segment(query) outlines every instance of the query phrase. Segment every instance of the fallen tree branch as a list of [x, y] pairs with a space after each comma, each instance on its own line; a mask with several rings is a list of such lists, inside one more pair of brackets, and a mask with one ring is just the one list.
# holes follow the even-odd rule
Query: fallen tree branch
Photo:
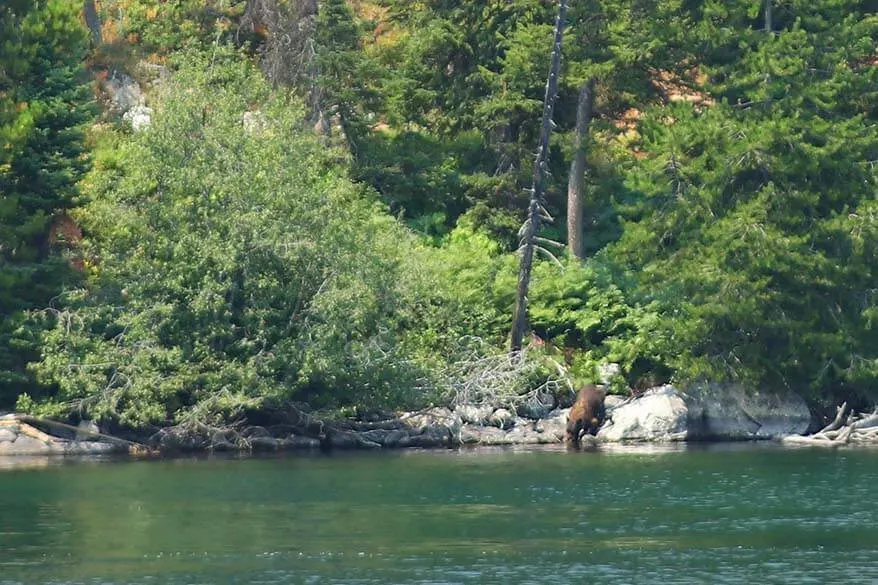
[[834, 447], [844, 446], [851, 443], [864, 444], [878, 443], [878, 409], [869, 414], [865, 414], [849, 411], [847, 403], [843, 403], [838, 408], [835, 419], [828, 425], [812, 435], [806, 436], [789, 436], [782, 439], [783, 443]]
[[[151, 454], [154, 450], [143, 444], [83, 428], [52, 420], [39, 418], [28, 415], [20, 415], [16, 418], [22, 423], [21, 428], [23, 433], [47, 443], [53, 441], [52, 437], [34, 427], [42, 427], [57, 430], [70, 434], [74, 437], [84, 436], [94, 441], [107, 443], [126, 448], [131, 455], [138, 455]], [[37, 432], [39, 434], [32, 433], [30, 429]]]

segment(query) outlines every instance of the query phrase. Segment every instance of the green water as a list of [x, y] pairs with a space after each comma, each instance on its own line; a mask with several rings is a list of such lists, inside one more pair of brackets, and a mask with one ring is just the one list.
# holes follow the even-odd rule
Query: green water
[[300, 584], [561, 584], [878, 583], [878, 450], [830, 451], [746, 446], [701, 449], [569, 453], [561, 449], [410, 452], [273, 458], [100, 462], [50, 462], [42, 468], [11, 467], [0, 472], [0, 583], [177, 584], [283, 583]]

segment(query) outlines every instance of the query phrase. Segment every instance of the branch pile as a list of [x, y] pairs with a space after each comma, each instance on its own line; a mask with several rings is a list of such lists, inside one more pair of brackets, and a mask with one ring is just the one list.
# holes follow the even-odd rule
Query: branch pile
[[851, 444], [878, 444], [878, 409], [868, 414], [852, 412], [845, 401], [838, 409], [836, 417], [831, 423], [813, 435], [805, 436], [790, 436], [783, 439], [785, 443], [836, 447]]
[[438, 386], [443, 389], [442, 401], [453, 408], [460, 405], [468, 405], [502, 407], [518, 410], [530, 404], [552, 403], [555, 397], [565, 393], [574, 394], [562, 365], [556, 365], [557, 375], [553, 376], [546, 369], [546, 364], [537, 354], [532, 354], [526, 349], [511, 353], [494, 353], [487, 351], [483, 341], [473, 337], [461, 346], [467, 348], [448, 366], [439, 375]]

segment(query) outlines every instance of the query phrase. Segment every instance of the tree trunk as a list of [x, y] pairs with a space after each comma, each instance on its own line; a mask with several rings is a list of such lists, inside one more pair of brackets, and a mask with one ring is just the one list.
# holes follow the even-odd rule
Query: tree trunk
[[95, 0], [84, 0], [84, 16], [85, 22], [90, 32], [93, 46], [97, 47], [102, 44], [101, 24], [99, 15], [95, 4]]
[[764, 0], [764, 10], [765, 8], [764, 17], [764, 29], [766, 33], [771, 33], [773, 28], [772, 17], [772, 11], [773, 7], [772, 4], [773, 0]]
[[567, 7], [567, 0], [559, 0], [559, 8], [555, 28], [550, 70], [546, 86], [541, 131], [533, 174], [533, 183], [527, 217], [522, 230], [521, 256], [516, 300], [511, 335], [511, 351], [520, 351], [527, 321], [527, 298], [537, 232], [539, 228], [544, 178], [547, 171], [547, 162], [554, 104], [557, 91], [558, 77], [560, 69], [561, 47]]
[[593, 108], [594, 79], [590, 78], [583, 83], [579, 95], [574, 140], [575, 154], [571, 167], [568, 182], [567, 216], [568, 248], [571, 255], [579, 260], [584, 260], [583, 227], [583, 198], [586, 158], [586, 144]]

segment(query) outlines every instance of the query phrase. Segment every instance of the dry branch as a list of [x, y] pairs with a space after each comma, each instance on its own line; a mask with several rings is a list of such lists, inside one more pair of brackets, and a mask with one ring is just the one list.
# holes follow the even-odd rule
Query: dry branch
[[561, 364], [556, 364], [557, 378], [555, 373], [550, 375], [545, 372], [546, 363], [526, 348], [512, 354], [491, 352], [488, 345], [481, 339], [470, 337], [461, 340], [460, 348], [466, 348], [439, 374], [437, 383], [440, 388], [441, 402], [452, 407], [464, 404], [482, 406], [502, 407], [517, 411], [528, 405], [551, 403], [558, 394], [573, 391]]
[[835, 419], [828, 425], [813, 435], [805, 436], [791, 436], [782, 438], [784, 443], [836, 447], [852, 443], [863, 444], [878, 444], [878, 410], [866, 414], [849, 411], [847, 403], [843, 403], [838, 408]]

